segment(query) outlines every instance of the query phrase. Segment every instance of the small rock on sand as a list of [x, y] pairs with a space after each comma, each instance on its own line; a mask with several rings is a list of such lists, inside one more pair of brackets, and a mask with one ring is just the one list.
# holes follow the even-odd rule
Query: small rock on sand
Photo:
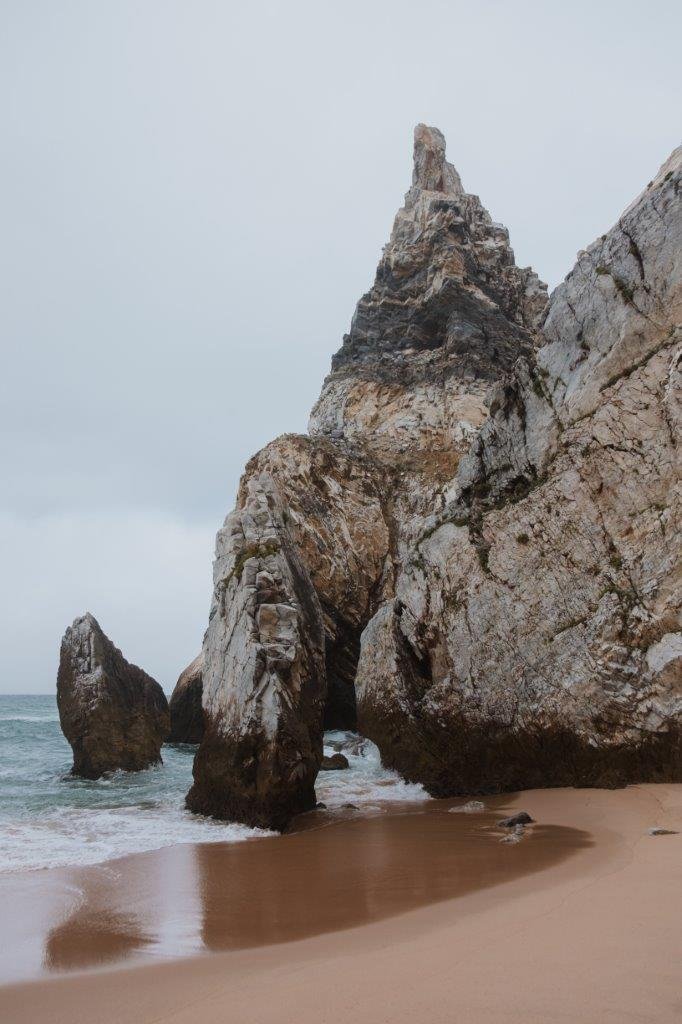
[[344, 770], [349, 768], [349, 763], [347, 758], [342, 753], [336, 753], [330, 756], [323, 756], [322, 761], [319, 769], [325, 771], [334, 770]]
[[525, 826], [523, 825], [534, 823], [534, 819], [525, 811], [521, 811], [514, 815], [497, 822], [498, 827], [513, 828], [518, 825]]
[[477, 813], [485, 811], [485, 805], [482, 801], [472, 800], [464, 804], [450, 809], [448, 813]]
[[678, 834], [675, 830], [667, 829], [662, 827], [653, 827], [648, 830], [648, 834], [652, 836], [667, 835], [674, 835]]

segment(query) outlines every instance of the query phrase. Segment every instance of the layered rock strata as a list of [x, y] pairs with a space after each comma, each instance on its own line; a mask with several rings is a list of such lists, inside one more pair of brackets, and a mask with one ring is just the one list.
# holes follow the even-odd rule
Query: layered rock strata
[[107, 772], [119, 769], [136, 771], [161, 762], [161, 748], [170, 728], [167, 700], [159, 684], [138, 667], [129, 663], [104, 633], [94, 617], [89, 613], [77, 619], [66, 631], [61, 646], [57, 685], [57, 699], [61, 728], [73, 751], [73, 773], [94, 780]]
[[202, 738], [204, 729], [202, 699], [203, 683], [203, 651], [188, 665], [178, 678], [169, 703], [170, 725], [169, 742], [176, 743], [198, 744]]
[[236, 507], [218, 536], [212, 612], [205, 643], [204, 705], [208, 731], [199, 751], [189, 805], [206, 812], [280, 828], [292, 813], [314, 806], [313, 782], [321, 757], [321, 725], [359, 728], [378, 743], [384, 761], [441, 795], [558, 784], [605, 784], [680, 776], [680, 591], [678, 462], [680, 277], [679, 150], [610, 232], [584, 253], [550, 301], [533, 271], [516, 267], [505, 228], [493, 222], [477, 198], [465, 192], [437, 129], [417, 126], [413, 181], [370, 290], [363, 298], [310, 419], [310, 436], [284, 436], [265, 448], [246, 467]]

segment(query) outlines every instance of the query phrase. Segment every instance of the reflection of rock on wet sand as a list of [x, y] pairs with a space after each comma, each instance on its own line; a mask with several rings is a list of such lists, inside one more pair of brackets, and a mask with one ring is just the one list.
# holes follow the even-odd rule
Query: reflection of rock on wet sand
[[565, 827], [537, 825], [525, 843], [512, 850], [499, 845], [495, 813], [479, 814], [474, 822], [440, 809], [418, 814], [388, 814], [362, 820], [350, 820], [334, 826], [231, 847], [199, 845], [194, 848], [203, 910], [202, 940], [207, 949], [217, 951], [276, 943], [355, 926], [500, 883], [550, 866], [591, 844], [587, 833]]
[[120, 913], [110, 909], [85, 907], [82, 912], [78, 911], [69, 919], [49, 932], [45, 945], [44, 966], [49, 970], [73, 970], [124, 959], [142, 951], [152, 942], [151, 936], [145, 934], [137, 917], [131, 913]]
[[95, 865], [57, 875], [82, 895], [67, 918], [61, 917], [45, 935], [43, 965], [48, 970], [76, 969], [128, 959], [147, 953], [178, 956], [198, 951], [196, 935], [198, 916], [197, 886], [191, 846], [182, 846], [129, 857], [109, 864]]

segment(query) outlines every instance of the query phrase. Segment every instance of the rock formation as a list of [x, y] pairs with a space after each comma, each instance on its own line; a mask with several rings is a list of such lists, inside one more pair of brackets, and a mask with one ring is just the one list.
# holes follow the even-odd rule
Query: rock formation
[[212, 814], [281, 827], [293, 812], [314, 807], [314, 778], [321, 761], [321, 726], [358, 727], [379, 745], [383, 760], [440, 796], [560, 784], [617, 784], [635, 780], [682, 777], [680, 746], [681, 672], [678, 456], [680, 329], [680, 150], [612, 230], [586, 251], [550, 300], [534, 272], [516, 267], [505, 228], [493, 222], [476, 196], [466, 194], [436, 128], [417, 127], [413, 181], [382, 257], [372, 289], [362, 299], [311, 416], [309, 436], [282, 436], [246, 466], [235, 510], [218, 535], [213, 604], [205, 643], [204, 706], [208, 730], [198, 754], [189, 806]]
[[350, 767], [348, 759], [342, 753], [335, 753], [328, 756], [323, 756], [320, 767], [320, 770], [329, 771], [335, 771], [348, 769]]
[[214, 593], [204, 650], [203, 704], [205, 715], [205, 732], [194, 762], [194, 784], [187, 797], [187, 807], [200, 813], [282, 829], [293, 815], [315, 807], [314, 783], [322, 755], [322, 726], [325, 689], [324, 662], [324, 635], [321, 608], [288, 525], [286, 508], [265, 472], [245, 479], [236, 511], [229, 516], [217, 539], [217, 555], [214, 567]]
[[175, 686], [169, 703], [170, 721], [170, 732], [167, 742], [197, 744], [202, 740], [204, 730], [202, 700], [203, 678], [203, 653], [200, 653], [180, 675]]
[[614, 228], [579, 256], [576, 267], [552, 295], [542, 326], [541, 344], [532, 359], [523, 356], [492, 396], [487, 419], [460, 465], [445, 510], [425, 519], [411, 550], [405, 550], [392, 601], [384, 603], [364, 632], [357, 681], [361, 728], [380, 746], [383, 759], [438, 794], [561, 785], [608, 785], [681, 778], [682, 665], [679, 472], [681, 271], [680, 169], [682, 150], [678, 150]]
[[309, 433], [357, 443], [365, 451], [394, 465], [400, 455], [406, 469], [416, 468], [425, 457], [440, 457], [446, 474], [456, 465], [457, 455], [485, 420], [488, 388], [512, 367], [519, 355], [531, 353], [536, 339], [536, 324], [547, 302], [546, 287], [531, 270], [516, 267], [506, 228], [493, 222], [477, 197], [464, 192], [458, 174], [445, 159], [445, 140], [438, 130], [421, 125], [415, 130], [413, 181], [381, 259], [373, 288], [359, 301], [349, 332], [332, 361], [332, 369], [310, 418]]
[[169, 730], [168, 704], [160, 685], [137, 666], [129, 664], [106, 636], [93, 616], [89, 613], [77, 619], [66, 631], [61, 646], [57, 686], [57, 698], [61, 727], [73, 750], [73, 773], [93, 780], [114, 769], [139, 770], [160, 762], [161, 746]]

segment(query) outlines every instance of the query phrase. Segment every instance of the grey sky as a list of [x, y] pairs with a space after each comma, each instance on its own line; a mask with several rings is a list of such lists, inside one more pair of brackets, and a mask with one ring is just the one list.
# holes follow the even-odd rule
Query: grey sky
[[60, 635], [76, 614], [91, 609], [116, 644], [168, 688], [199, 647], [208, 611], [213, 535], [231, 504], [244, 461], [271, 437], [302, 429], [361, 292], [366, 291], [411, 175], [411, 129], [419, 120], [440, 126], [466, 189], [478, 193], [494, 218], [508, 225], [517, 258], [554, 286], [569, 271], [577, 251], [609, 226], [679, 142], [681, 5], [675, 0], [580, 2], [371, 2], [232, 3], [203, 0], [0, 0], [0, 419], [3, 487], [0, 503], [0, 692], [48, 692], [54, 685]]

